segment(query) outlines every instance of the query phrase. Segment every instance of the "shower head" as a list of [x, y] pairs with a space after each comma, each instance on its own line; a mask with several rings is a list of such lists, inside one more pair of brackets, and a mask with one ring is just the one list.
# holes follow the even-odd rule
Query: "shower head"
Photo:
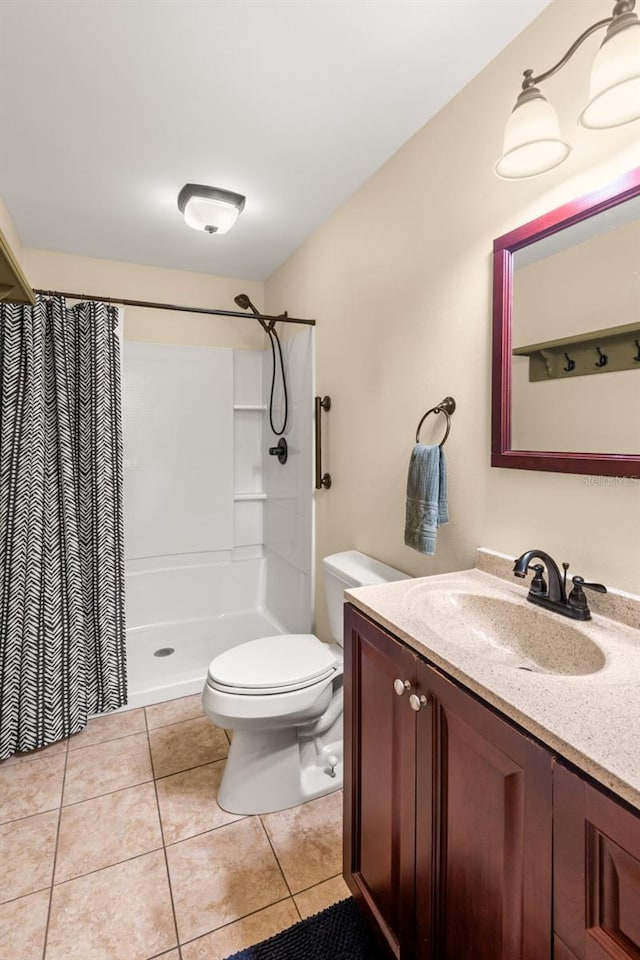
[[274, 323], [267, 325], [260, 315], [260, 313], [246, 294], [239, 294], [234, 298], [234, 302], [242, 309], [245, 310], [250, 309], [257, 318], [260, 324], [266, 332], [269, 332]]
[[243, 310], [251, 309], [254, 314], [258, 316], [259, 312], [252, 303], [247, 294], [239, 294], [234, 298], [234, 302]]
[[238, 296], [233, 298], [233, 302], [238, 304], [241, 310], [251, 310], [256, 316], [260, 325], [267, 334], [271, 328], [272, 324], [268, 326], [264, 321], [260, 315], [260, 311], [255, 308], [248, 296], [244, 293], [239, 293]]

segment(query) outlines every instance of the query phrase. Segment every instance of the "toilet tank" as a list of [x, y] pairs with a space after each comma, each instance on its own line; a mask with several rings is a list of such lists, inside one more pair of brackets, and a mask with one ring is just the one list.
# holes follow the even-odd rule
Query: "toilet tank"
[[334, 554], [323, 559], [325, 587], [332, 639], [343, 646], [343, 618], [344, 590], [356, 587], [408, 579], [409, 576], [390, 566], [355, 550], [351, 550]]

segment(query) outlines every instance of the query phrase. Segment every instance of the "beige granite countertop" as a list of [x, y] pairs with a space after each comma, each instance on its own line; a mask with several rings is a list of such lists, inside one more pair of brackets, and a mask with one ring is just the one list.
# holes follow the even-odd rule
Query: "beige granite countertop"
[[[487, 701], [556, 752], [640, 810], [640, 631], [628, 623], [640, 623], [640, 598], [619, 593], [625, 623], [594, 613], [591, 622], [577, 622], [528, 603], [521, 581], [505, 579], [477, 569], [346, 590], [345, 598], [390, 631], [441, 670]], [[492, 618], [500, 617], [503, 608], [529, 629], [536, 652], [532, 658], [492, 642]], [[461, 628], [455, 610], [469, 593], [487, 598], [485, 606], [479, 608], [471, 629]], [[591, 671], [573, 675], [573, 668]], [[491, 566], [486, 557], [480, 559], [484, 567]], [[493, 554], [490, 563], [500, 565]], [[522, 649], [528, 650], [526, 637]]]

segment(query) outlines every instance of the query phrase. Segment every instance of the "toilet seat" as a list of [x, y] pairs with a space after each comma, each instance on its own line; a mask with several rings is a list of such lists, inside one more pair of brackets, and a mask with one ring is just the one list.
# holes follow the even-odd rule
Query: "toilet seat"
[[237, 695], [259, 696], [297, 691], [324, 681], [337, 671], [339, 664], [330, 647], [311, 634], [286, 634], [259, 638], [234, 647], [221, 654], [210, 663], [207, 684], [219, 691]]

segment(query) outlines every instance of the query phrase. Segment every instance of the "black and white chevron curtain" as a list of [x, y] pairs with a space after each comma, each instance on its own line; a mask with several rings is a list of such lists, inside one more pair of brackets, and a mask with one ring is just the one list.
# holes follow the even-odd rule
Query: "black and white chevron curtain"
[[39, 297], [34, 307], [0, 304], [0, 759], [52, 743], [84, 728], [89, 714], [112, 710], [126, 703], [120, 361], [116, 309], [103, 303], [81, 303], [69, 309], [61, 297]]

